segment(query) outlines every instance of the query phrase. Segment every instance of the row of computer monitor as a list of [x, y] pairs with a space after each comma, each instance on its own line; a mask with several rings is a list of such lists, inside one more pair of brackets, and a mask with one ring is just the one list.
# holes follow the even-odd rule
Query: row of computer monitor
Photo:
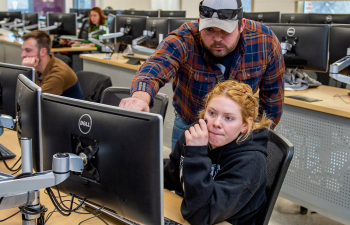
[[[186, 17], [186, 11], [182, 10], [174, 10], [172, 11], [166, 10], [120, 10], [103, 10], [105, 16], [106, 15], [107, 16], [109, 14], [118, 15], [122, 14], [129, 15], [147, 16], [150, 17]], [[84, 15], [84, 17], [88, 17], [89, 15], [88, 14], [90, 9], [76, 9], [72, 8], [68, 11], [71, 13], [76, 13], [79, 15]]]
[[28, 25], [31, 25], [38, 24], [39, 18], [39, 17], [38, 13], [23, 13], [23, 15], [21, 11], [9, 11], [11, 12], [5, 11], [1, 11], [0, 14], [0, 21], [5, 21], [3, 20], [8, 19], [8, 22], [12, 22], [16, 19], [18, 19], [28, 21]]
[[260, 12], [248, 13], [244, 12], [242, 17], [252, 20], [264, 23], [299, 23], [322, 24], [334, 24], [332, 23], [341, 24], [350, 24], [350, 14], [319, 14], [313, 13], [309, 14], [299, 13], [284, 13], [280, 14], [280, 12]]
[[120, 215], [142, 224], [162, 224], [163, 220], [163, 157], [162, 153], [163, 119], [161, 115], [127, 110], [112, 106], [41, 93], [41, 88], [34, 83], [34, 69], [29, 67], [0, 63], [0, 83], [4, 84], [3, 89], [0, 113], [17, 117], [17, 129], [18, 137], [32, 138], [33, 166], [36, 172], [52, 170], [52, 156], [57, 153], [73, 153], [86, 159], [83, 174], [71, 173], [70, 177], [59, 186], [60, 190], [73, 194], [77, 197], [102, 206]]

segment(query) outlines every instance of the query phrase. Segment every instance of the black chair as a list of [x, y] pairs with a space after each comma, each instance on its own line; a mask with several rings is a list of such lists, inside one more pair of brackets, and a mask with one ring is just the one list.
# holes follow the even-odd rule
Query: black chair
[[267, 167], [267, 181], [266, 192], [267, 198], [256, 220], [256, 224], [263, 225], [268, 225], [274, 206], [279, 194], [282, 185], [286, 174], [294, 153], [294, 147], [288, 140], [275, 131], [271, 130], [269, 132], [269, 141], [267, 147], [268, 151], [268, 155], [267, 160], [268, 160]]
[[96, 102], [100, 102], [102, 94], [103, 91], [107, 88], [113, 85], [112, 84], [110, 77], [105, 75], [93, 72], [85, 71], [80, 71], [76, 73], [81, 87], [85, 100]]
[[[121, 100], [124, 98], [130, 97], [130, 88], [120, 87], [109, 87], [103, 91], [101, 99], [101, 103], [116, 106], [118, 106]], [[159, 114], [163, 116], [163, 122], [164, 122], [169, 99], [167, 95], [159, 92], [158, 93], [155, 97], [154, 102], [155, 100], [154, 105], [150, 110], [151, 113], [155, 113]]]
[[69, 56], [65, 55], [60, 54], [62, 53], [58, 53], [54, 55], [55, 57], [61, 60], [65, 63], [71, 68], [72, 68], [72, 61]]
[[83, 39], [87, 40], [88, 39], [89, 31], [89, 27], [88, 18], [84, 19], [83, 20], [82, 25], [79, 32], [78, 37], [78, 39]]

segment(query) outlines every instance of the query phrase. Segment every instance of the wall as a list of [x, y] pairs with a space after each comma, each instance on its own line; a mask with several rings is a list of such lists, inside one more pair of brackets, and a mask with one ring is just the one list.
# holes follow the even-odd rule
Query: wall
[[100, 0], [100, 4], [98, 5], [98, 2], [96, 2], [96, 5], [99, 6], [102, 8], [103, 9], [109, 6], [113, 7], [113, 9], [118, 9], [123, 10], [133, 8], [137, 10], [150, 10], [151, 8], [151, 0]]
[[278, 11], [282, 13], [295, 13], [295, 0], [254, 0], [254, 9], [252, 9], [256, 12], [271, 12]]
[[7, 0], [0, 0], [1, 10], [0, 11], [7, 11]]

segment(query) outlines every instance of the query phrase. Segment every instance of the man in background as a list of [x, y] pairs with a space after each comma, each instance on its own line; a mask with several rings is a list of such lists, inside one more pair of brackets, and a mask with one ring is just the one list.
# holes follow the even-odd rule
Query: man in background
[[22, 63], [23, 66], [34, 67], [36, 70], [36, 74], [35, 83], [42, 88], [42, 92], [45, 93], [55, 94], [78, 99], [84, 99], [80, 85], [76, 75], [70, 67], [52, 54], [50, 54], [52, 43], [50, 37], [45, 31], [36, 30], [26, 34], [22, 38], [23, 40], [21, 57], [23, 58]]

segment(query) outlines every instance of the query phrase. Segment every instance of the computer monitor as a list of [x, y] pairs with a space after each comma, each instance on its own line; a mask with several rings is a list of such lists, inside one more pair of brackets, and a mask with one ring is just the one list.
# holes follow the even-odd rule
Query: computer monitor
[[350, 24], [350, 14], [309, 14], [309, 23], [312, 24], [334, 24], [332, 23], [341, 24]]
[[74, 153], [87, 160], [81, 176], [74, 173], [65, 181], [59, 185], [59, 189], [104, 207], [126, 218], [142, 224], [162, 224], [163, 218], [163, 181], [162, 132], [163, 126], [162, 117], [158, 114], [147, 113], [124, 109], [117, 107], [48, 94], [42, 94], [42, 127], [43, 157], [44, 170], [52, 170], [52, 155], [56, 153]]
[[155, 10], [151, 11], [144, 11], [144, 16], [153, 17], [158, 17], [158, 12], [159, 14], [158, 10]]
[[125, 15], [135, 15], [144, 16], [144, 10], [125, 10]]
[[107, 19], [108, 23], [109, 33], [113, 33], [117, 32], [116, 27], [116, 15], [112, 14], [108, 14]]
[[17, 79], [17, 84], [15, 96], [16, 112], [18, 120], [17, 123], [17, 130], [18, 138], [31, 138], [32, 142], [32, 149], [33, 167], [36, 172], [42, 171], [42, 160], [41, 125], [41, 97], [42, 89], [22, 74], [20, 74]]
[[24, 13], [23, 16], [23, 20], [28, 21], [29, 21], [29, 24], [26, 24], [26, 26], [28, 25], [32, 25], [39, 24], [39, 14], [37, 13]]
[[244, 18], [256, 21], [263, 23], [279, 23], [280, 21], [280, 12], [252, 12], [246, 13], [248, 12], [243, 12], [243, 16]]
[[89, 17], [89, 13], [90, 9], [79, 9], [78, 12], [79, 12], [78, 15], [83, 15], [83, 18], [88, 18]]
[[47, 26], [53, 26], [55, 22], [59, 22], [60, 26], [56, 29], [52, 30], [49, 31], [50, 34], [61, 35], [77, 35], [77, 19], [76, 21], [77, 15], [74, 13], [47, 13]]
[[22, 15], [21, 11], [1, 11], [0, 14], [0, 21], [2, 21], [6, 18], [10, 19], [9, 20], [9, 21], [6, 22], [13, 22], [16, 18], [18, 19], [22, 19]]
[[75, 8], [70, 8], [69, 11], [69, 13], [77, 13], [78, 16], [79, 13], [79, 9]]
[[281, 23], [309, 23], [309, 14], [299, 13], [288, 13], [284, 14], [281, 14]]
[[117, 10], [103, 10], [104, 15], [107, 16], [110, 14], [114, 15], [121, 14], [125, 14], [123, 13], [117, 13]]
[[0, 63], [0, 114], [4, 114], [12, 116], [14, 118], [16, 118], [16, 114], [15, 95], [16, 91], [17, 79], [18, 75], [21, 74], [25, 75], [29, 79], [34, 82], [35, 80], [35, 69], [31, 67], [27, 67], [5, 63]]
[[285, 54], [284, 53], [284, 58], [286, 67], [294, 68], [298, 67], [299, 69], [315, 71], [316, 72], [327, 72], [328, 68], [328, 45], [330, 29], [330, 25], [325, 25], [317, 24], [319, 25], [301, 24], [276, 24], [273, 23], [269, 24], [263, 24], [271, 28], [281, 43], [287, 42], [293, 45], [292, 49]]
[[179, 28], [183, 23], [188, 22], [198, 22], [198, 19], [196, 18], [169, 18], [169, 33]]
[[162, 11], [164, 10], [160, 11], [160, 17], [186, 17], [186, 11]]
[[160, 33], [162, 39], [165, 38], [169, 31], [169, 22], [168, 18], [147, 18], [146, 25], [146, 30], [151, 32], [151, 36], [148, 35], [148, 39], [146, 41], [146, 46], [149, 48], [157, 48], [158, 45], [160, 40]]
[[[331, 64], [341, 59], [346, 56], [347, 56], [347, 49], [350, 48], [350, 25], [346, 25], [334, 24], [332, 26], [331, 24], [330, 34], [330, 38], [329, 53], [330, 51], [329, 63]], [[341, 74], [347, 75], [349, 71], [346, 69], [339, 71], [340, 75]]]
[[117, 15], [117, 31], [119, 32], [121, 28], [125, 28], [124, 35], [124, 36], [117, 38], [117, 42], [123, 44], [132, 44], [132, 40], [142, 36], [143, 32], [146, 28], [146, 18], [148, 17], [143, 16], [139, 16], [121, 15]]

